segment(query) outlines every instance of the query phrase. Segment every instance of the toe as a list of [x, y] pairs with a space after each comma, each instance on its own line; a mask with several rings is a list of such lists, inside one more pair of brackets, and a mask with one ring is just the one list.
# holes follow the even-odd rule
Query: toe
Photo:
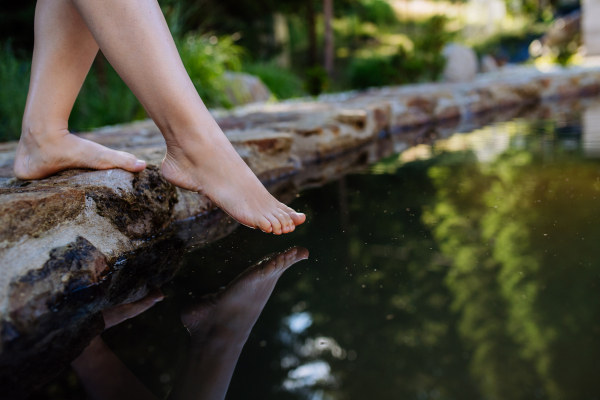
[[276, 234], [277, 235], [281, 235], [282, 233], [282, 227], [280, 222], [278, 218], [274, 215], [271, 214], [265, 217], [270, 221], [272, 229], [272, 233]]
[[296, 257], [297, 251], [298, 251], [296, 247], [293, 247], [285, 252], [286, 263], [292, 262]]
[[291, 232], [291, 227], [294, 225], [293, 222], [287, 213], [280, 211], [278, 211], [277, 216], [282, 226], [282, 231], [283, 233], [287, 233]]
[[297, 250], [295, 260], [298, 261], [306, 259], [308, 259], [309, 255], [309, 251], [306, 248], [302, 247], [298, 247], [296, 248]]
[[277, 263], [277, 268], [278, 270], [284, 267], [286, 263], [286, 258], [284, 253], [282, 253], [278, 255], [276, 259]]
[[306, 218], [305, 214], [301, 213], [298, 213], [292, 210], [289, 214], [288, 212], [288, 214], [294, 223], [295, 225], [299, 225], [305, 222]]
[[263, 276], [269, 274], [269, 275], [278, 269], [278, 262], [276, 259], [272, 259], [266, 264], [263, 270]]
[[285, 213], [281, 211], [276, 212], [276, 216], [279, 220], [281, 224], [283, 233], [287, 233], [291, 232], [291, 227], [293, 223], [290, 217]]
[[288, 215], [295, 225], [299, 225], [305, 222], [306, 218], [305, 214], [296, 212], [296, 211], [289, 207], [283, 204], [282, 205], [281, 209]]
[[134, 155], [125, 152], [117, 151], [109, 151], [107, 156], [109, 163], [115, 167], [123, 169], [132, 172], [138, 172], [144, 170], [146, 167], [146, 163], [142, 160], [137, 159]]
[[270, 221], [265, 217], [261, 215], [258, 221], [254, 226], [261, 230], [264, 232], [269, 233], [273, 232], [272, 231], [272, 225]]

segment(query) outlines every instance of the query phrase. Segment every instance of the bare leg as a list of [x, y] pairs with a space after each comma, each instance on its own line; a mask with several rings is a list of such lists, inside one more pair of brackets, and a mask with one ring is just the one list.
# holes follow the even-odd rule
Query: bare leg
[[122, 168], [133, 172], [142, 170], [146, 167], [143, 161], [138, 162], [133, 155], [108, 149], [98, 144], [71, 135], [68, 130], [68, 118], [76, 98], [98, 50], [98, 46], [78, 12], [68, 0], [39, 0], [36, 7], [35, 24], [35, 42], [30, 86], [23, 120], [21, 140], [18, 147], [14, 169], [16, 176], [22, 179], [39, 179], [68, 168], [86, 168], [99, 169]]
[[205, 298], [199, 303], [184, 310], [181, 317], [183, 323], [191, 333], [192, 347], [183, 373], [169, 396], [169, 399], [185, 400], [190, 399], [215, 400], [224, 399], [238, 359], [252, 329], [271, 294], [279, 278], [285, 270], [297, 262], [308, 257], [308, 251], [303, 248], [293, 248], [285, 252], [267, 258], [246, 270], [224, 289], [214, 296]]
[[162, 165], [163, 174], [168, 181], [180, 187], [205, 194], [226, 212], [242, 224], [277, 234], [290, 232], [305, 221], [305, 216], [295, 212], [272, 197], [235, 151], [204, 105], [185, 70], [160, 8], [156, 0], [71, 0], [87, 25], [103, 53], [139, 99], [166, 139], [167, 153]]

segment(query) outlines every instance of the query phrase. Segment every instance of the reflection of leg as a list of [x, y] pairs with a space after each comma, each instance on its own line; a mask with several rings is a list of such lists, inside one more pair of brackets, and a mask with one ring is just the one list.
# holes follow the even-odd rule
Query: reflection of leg
[[192, 336], [192, 351], [187, 363], [187, 367], [176, 388], [168, 398], [173, 399], [215, 400], [224, 398], [237, 361], [250, 332], [268, 299], [278, 279], [285, 270], [295, 263], [308, 257], [308, 250], [301, 248], [292, 248], [284, 253], [267, 258], [245, 271], [223, 290], [214, 296], [207, 297], [201, 302], [182, 311], [182, 321]]
[[150, 391], [136, 378], [99, 337], [96, 337], [78, 358], [70, 364], [78, 376], [86, 392], [91, 399], [96, 400], [157, 400]]
[[98, 50], [98, 46], [78, 13], [69, 0], [38, 0], [36, 7], [35, 24], [35, 42], [30, 87], [23, 121], [22, 134], [18, 148], [14, 167], [16, 176], [23, 179], [38, 179], [68, 168], [82, 168], [105, 169], [118, 167], [131, 171], [139, 171], [144, 169], [145, 163], [137, 163], [134, 156], [126, 153], [114, 151], [97, 144], [69, 134], [67, 127], [70, 112], [87, 73]]
[[[90, 398], [94, 400], [157, 400], [125, 366], [99, 337], [95, 337], [84, 351], [71, 365], [78, 376]], [[117, 306], [102, 312], [105, 322], [106, 329], [135, 316], [150, 308], [158, 301], [162, 300], [163, 296], [159, 290], [155, 290], [144, 298], [133, 303]]]
[[168, 181], [182, 188], [204, 193], [230, 215], [243, 224], [277, 234], [290, 232], [305, 220], [304, 215], [296, 213], [276, 200], [271, 196], [233, 148], [204, 105], [185, 70], [160, 8], [156, 0], [72, 0], [106, 57], [136, 95], [165, 137], [167, 144], [167, 154], [162, 166], [163, 174]]

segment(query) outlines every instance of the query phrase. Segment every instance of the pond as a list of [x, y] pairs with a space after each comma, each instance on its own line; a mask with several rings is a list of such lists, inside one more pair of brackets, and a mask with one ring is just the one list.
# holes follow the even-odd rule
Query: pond
[[[299, 194], [291, 206], [307, 214], [308, 222], [289, 235], [277, 237], [243, 228], [212, 244], [187, 253], [178, 274], [158, 292], [153, 292], [137, 310], [116, 310], [113, 323], [74, 364], [80, 377], [69, 367], [31, 395], [31, 399], [86, 399], [85, 387], [98, 399], [130, 398], [265, 399], [592, 399], [600, 397], [600, 172], [600, 108], [592, 105], [589, 109], [539, 118], [522, 117], [469, 132], [450, 135], [430, 146], [425, 144], [386, 158], [364, 170]], [[267, 255], [297, 247], [288, 253], [255, 264]], [[180, 316], [196, 337], [192, 342]], [[138, 315], [120, 322], [123, 317], [145, 310]]]

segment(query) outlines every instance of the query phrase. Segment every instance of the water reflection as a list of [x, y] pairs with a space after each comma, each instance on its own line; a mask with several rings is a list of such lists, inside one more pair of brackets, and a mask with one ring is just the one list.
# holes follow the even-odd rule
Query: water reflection
[[[181, 313], [181, 321], [191, 335], [191, 345], [184, 368], [168, 398], [173, 399], [198, 399], [215, 400], [224, 398], [237, 361], [248, 336], [271, 294], [281, 274], [295, 263], [308, 257], [307, 249], [294, 247], [285, 252], [267, 257], [246, 270], [219, 292], [202, 298], [186, 306]], [[98, 336], [91, 343], [71, 365], [91, 399], [105, 400], [157, 399], [154, 395], [147, 389]], [[151, 307], [164, 296], [157, 290], [137, 302], [119, 306], [102, 312], [107, 329], [137, 315]]]

